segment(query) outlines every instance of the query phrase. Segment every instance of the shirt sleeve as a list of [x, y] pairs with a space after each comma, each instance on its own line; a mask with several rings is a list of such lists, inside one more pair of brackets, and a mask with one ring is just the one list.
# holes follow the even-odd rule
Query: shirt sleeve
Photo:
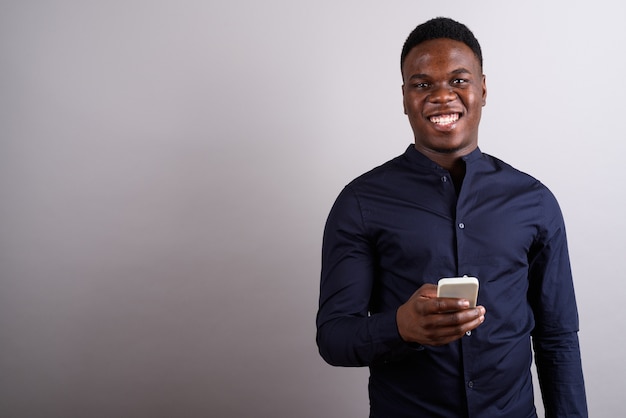
[[553, 195], [546, 189], [543, 196], [543, 222], [540, 238], [531, 251], [529, 278], [530, 283], [529, 298], [535, 317], [535, 328], [533, 332], [533, 344], [539, 381], [546, 413], [546, 417], [587, 417], [587, 408], [578, 337], [578, 315], [570, 264], [564, 223], [560, 209]]
[[342, 191], [332, 208], [325, 227], [322, 250], [322, 265], [319, 306], [317, 318], [317, 343], [321, 356], [330, 364], [340, 366], [366, 366], [389, 357], [393, 354], [394, 349], [408, 347], [401, 338], [397, 328], [395, 310], [370, 315], [369, 308], [370, 299], [375, 280], [375, 249], [366, 229], [360, 203], [354, 191], [348, 186]]

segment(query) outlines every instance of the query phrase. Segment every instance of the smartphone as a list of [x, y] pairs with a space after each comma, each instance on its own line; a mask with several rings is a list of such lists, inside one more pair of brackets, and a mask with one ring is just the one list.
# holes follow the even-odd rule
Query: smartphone
[[463, 277], [443, 278], [438, 281], [437, 297], [458, 298], [467, 299], [470, 303], [470, 307], [476, 307], [479, 285], [478, 278], [465, 276]]

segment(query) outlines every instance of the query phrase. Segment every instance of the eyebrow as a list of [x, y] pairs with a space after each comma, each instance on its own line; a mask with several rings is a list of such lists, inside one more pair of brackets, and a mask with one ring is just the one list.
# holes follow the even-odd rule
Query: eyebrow
[[451, 72], [451, 74], [457, 74], [466, 73], [470, 74], [473, 73], [469, 70], [462, 67]]
[[[471, 71], [463, 67], [461, 67], [454, 70], [450, 73], [451, 75], [466, 74], [471, 74]], [[409, 77], [409, 80], [418, 79], [422, 79], [429, 78], [429, 74], [419, 73], [418, 74], [414, 74]]]

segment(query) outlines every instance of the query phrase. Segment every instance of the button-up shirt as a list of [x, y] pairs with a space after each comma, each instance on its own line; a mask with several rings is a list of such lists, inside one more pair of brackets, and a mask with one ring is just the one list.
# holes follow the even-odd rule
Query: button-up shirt
[[[330, 364], [344, 366], [370, 366], [369, 392], [371, 417], [535, 417], [531, 367], [533, 346], [547, 416], [587, 417], [585, 395], [578, 340], [578, 317], [563, 218], [556, 199], [542, 183], [478, 149], [465, 156], [466, 173], [458, 195], [449, 172], [409, 146], [404, 154], [361, 176], [347, 185], [336, 200], [327, 221], [323, 238], [320, 302], [317, 320], [317, 341], [321, 355]], [[442, 346], [424, 346], [403, 342], [397, 329], [396, 310], [424, 283], [436, 283], [441, 277], [476, 276], [480, 283], [478, 303], [487, 309], [484, 323], [455, 342]]]

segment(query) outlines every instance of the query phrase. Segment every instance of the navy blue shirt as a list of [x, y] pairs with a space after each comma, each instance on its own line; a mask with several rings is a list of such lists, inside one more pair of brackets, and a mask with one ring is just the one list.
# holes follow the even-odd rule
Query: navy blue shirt
[[[587, 411], [577, 332], [578, 318], [563, 219], [556, 199], [542, 183], [477, 149], [465, 157], [466, 173], [458, 196], [449, 173], [420, 153], [411, 144], [404, 154], [361, 176], [346, 186], [337, 199], [329, 215], [324, 232], [320, 300], [317, 322], [317, 341], [321, 355], [329, 364], [341, 366], [370, 366], [369, 390], [371, 417], [492, 417], [523, 418], [536, 416], [531, 375], [532, 345], [534, 349], [547, 417], [587, 417]], [[441, 347], [421, 346], [404, 342], [397, 329], [396, 310], [424, 283], [436, 283], [441, 277], [476, 276], [481, 284], [477, 303], [486, 307], [485, 322], [459, 340]]]

